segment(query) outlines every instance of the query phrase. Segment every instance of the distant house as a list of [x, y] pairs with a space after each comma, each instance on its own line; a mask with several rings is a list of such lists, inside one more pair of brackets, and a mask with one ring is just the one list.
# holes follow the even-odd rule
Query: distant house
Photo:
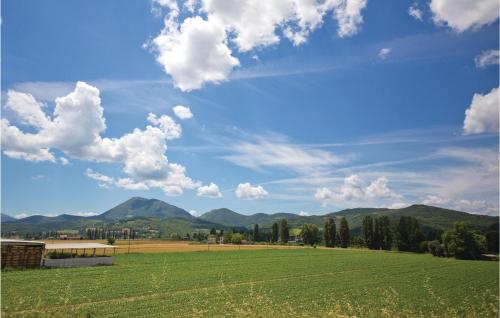
[[302, 237], [299, 235], [295, 235], [297, 236], [291, 236], [289, 242], [292, 242], [299, 243], [303, 242]]
[[217, 242], [217, 235], [210, 234], [209, 236], [208, 234], [207, 242], [211, 244], [216, 244]]

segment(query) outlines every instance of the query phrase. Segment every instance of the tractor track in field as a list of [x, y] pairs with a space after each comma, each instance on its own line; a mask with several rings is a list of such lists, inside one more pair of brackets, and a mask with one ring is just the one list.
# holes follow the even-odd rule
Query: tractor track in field
[[30, 309], [25, 310], [15, 311], [9, 313], [2, 310], [4, 314], [7, 314], [15, 316], [36, 313], [43, 313], [61, 310], [67, 310], [68, 308], [77, 309], [89, 306], [107, 304], [138, 301], [148, 299], [161, 298], [165, 296], [175, 295], [184, 293], [208, 291], [220, 288], [232, 288], [272, 282], [283, 281], [315, 277], [328, 276], [354, 272], [364, 271], [367, 269], [363, 268], [361, 269], [357, 269], [344, 271], [330, 272], [314, 274], [288, 276], [276, 278], [241, 282], [236, 283], [220, 284], [209, 286], [196, 288], [180, 289], [168, 292], [148, 294], [149, 295], [140, 295], [125, 297], [120, 297], [97, 301], [84, 302], [72, 304], [57, 305]]
[[[64, 304], [34, 308], [9, 312], [2, 309], [2, 314], [16, 316], [37, 313], [47, 313], [62, 310], [74, 310], [94, 305], [98, 305], [120, 303], [125, 303], [144, 300], [161, 298], [167, 296], [193, 292], [205, 292], [220, 288], [234, 288], [244, 286], [274, 282], [308, 278], [326, 276], [331, 276], [341, 274], [366, 271], [374, 268], [359, 268], [350, 270], [301, 275], [285, 276], [276, 278], [256, 280], [233, 283], [224, 283], [203, 287], [180, 289], [159, 293], [153, 293], [145, 295], [139, 295], [123, 297], [117, 297], [103, 300], [82, 302], [80, 303]], [[384, 268], [402, 267], [406, 264], [396, 264], [398, 265], [385, 266]], [[437, 268], [446, 267], [448, 266], [440, 266]]]

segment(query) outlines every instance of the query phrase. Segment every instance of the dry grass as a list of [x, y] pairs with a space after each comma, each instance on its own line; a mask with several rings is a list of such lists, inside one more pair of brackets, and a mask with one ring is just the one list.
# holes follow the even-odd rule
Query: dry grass
[[[217, 244], [200, 244], [192, 242], [180, 241], [148, 240], [134, 240], [130, 241], [130, 250], [129, 248], [129, 240], [117, 240], [115, 244], [117, 248], [115, 252], [121, 254], [130, 252], [131, 253], [154, 253], [177, 252], [215, 251], [249, 250], [276, 249], [292, 249], [305, 248], [300, 246], [270, 245], [239, 245], [225, 244], [221, 245]], [[42, 240], [46, 243], [54, 244], [59, 243], [77, 243], [90, 242], [107, 244], [107, 240]], [[99, 250], [98, 254], [102, 254], [104, 252]], [[112, 251], [108, 250], [105, 254], [108, 254]]]

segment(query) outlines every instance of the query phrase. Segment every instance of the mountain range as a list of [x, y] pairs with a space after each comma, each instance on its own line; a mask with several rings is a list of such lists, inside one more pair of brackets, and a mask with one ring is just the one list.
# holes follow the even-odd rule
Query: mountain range
[[147, 199], [139, 197], [134, 197], [99, 215], [87, 217], [64, 214], [53, 217], [35, 215], [20, 219], [16, 219], [5, 214], [1, 214], [2, 228], [2, 234], [14, 231], [18, 233], [84, 229], [88, 227], [109, 227], [120, 228], [127, 227], [151, 229], [155, 229], [164, 236], [174, 233], [183, 234], [196, 231], [206, 231], [212, 228], [227, 230], [234, 228], [251, 228], [257, 223], [263, 230], [271, 227], [272, 223], [286, 218], [290, 227], [299, 227], [306, 223], [311, 223], [322, 227], [325, 217], [332, 217], [338, 220], [342, 217], [347, 217], [352, 234], [359, 234], [361, 230], [362, 220], [366, 215], [377, 216], [387, 215], [394, 222], [402, 216], [412, 216], [418, 219], [424, 231], [436, 231], [451, 228], [456, 221], [464, 221], [471, 229], [482, 230], [498, 227], [499, 217], [480, 215], [423, 205], [412, 205], [408, 207], [399, 209], [377, 208], [362, 208], [348, 209], [323, 215], [316, 215], [306, 216], [289, 213], [278, 213], [272, 214], [258, 213], [250, 215], [243, 215], [226, 208], [215, 209], [207, 212], [199, 217], [195, 217], [185, 210], [157, 199]]

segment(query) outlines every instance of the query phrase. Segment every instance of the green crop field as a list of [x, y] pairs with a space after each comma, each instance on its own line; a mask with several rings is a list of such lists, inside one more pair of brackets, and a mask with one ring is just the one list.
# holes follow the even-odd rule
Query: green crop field
[[117, 255], [115, 266], [63, 269], [2, 272], [2, 317], [214, 317], [278, 317], [282, 316], [333, 317], [498, 317], [498, 263], [483, 261], [461, 261], [407, 253], [312, 249], [272, 250]]

